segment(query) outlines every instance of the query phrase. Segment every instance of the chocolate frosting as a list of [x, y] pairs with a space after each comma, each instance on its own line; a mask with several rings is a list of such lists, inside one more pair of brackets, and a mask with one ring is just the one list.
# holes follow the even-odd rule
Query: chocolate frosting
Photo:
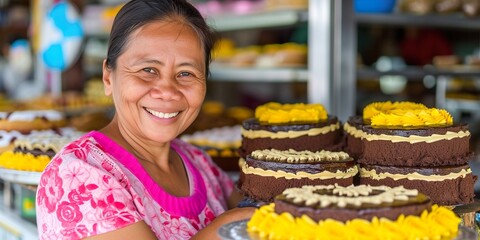
[[312, 174], [317, 173], [324, 171], [335, 172], [338, 170], [343, 171], [354, 166], [355, 164], [353, 159], [346, 161], [325, 162], [309, 163], [291, 163], [273, 162], [254, 159], [249, 154], [246, 159], [247, 165], [255, 168], [259, 168], [267, 170], [277, 171], [279, 170], [291, 173], [303, 172], [312, 173]]
[[447, 126], [446, 125], [438, 126], [432, 126], [410, 127], [374, 127], [370, 125], [365, 125], [361, 127], [362, 131], [368, 134], [373, 134], [377, 135], [381, 134], [399, 136], [407, 137], [412, 135], [423, 136], [430, 136], [433, 134], [444, 134], [449, 131], [451, 132], [468, 131], [468, 126], [465, 122], [460, 124], [455, 124]]
[[257, 119], [253, 118], [248, 119], [243, 121], [242, 124], [243, 128], [247, 130], [263, 130], [271, 132], [294, 131], [303, 131], [308, 130], [312, 128], [319, 128], [327, 126], [332, 124], [336, 124], [338, 121], [337, 117], [333, 116], [328, 116], [328, 119], [324, 121], [316, 123], [296, 123], [274, 124], [261, 124]]
[[415, 172], [425, 176], [434, 175], [446, 175], [451, 173], [455, 173], [459, 172], [464, 169], [466, 170], [470, 168], [468, 164], [457, 166], [447, 166], [425, 167], [409, 167], [401, 166], [403, 167], [388, 166], [372, 165], [368, 165], [360, 164], [360, 167], [369, 170], [375, 169], [377, 173], [386, 173], [384, 172], [395, 174], [407, 174]]

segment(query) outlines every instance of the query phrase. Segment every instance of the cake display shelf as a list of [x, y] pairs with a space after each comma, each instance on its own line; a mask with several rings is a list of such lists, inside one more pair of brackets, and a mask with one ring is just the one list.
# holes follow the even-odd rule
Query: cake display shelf
[[2, 179], [9, 182], [21, 184], [34, 185], [38, 185], [40, 181], [41, 172], [21, 171], [2, 168], [0, 168], [0, 179]]
[[209, 25], [214, 27], [218, 31], [229, 31], [249, 29], [289, 26], [308, 21], [308, 12], [305, 10], [284, 10], [282, 11], [271, 11], [259, 12], [247, 14], [235, 15], [233, 14], [215, 15], [208, 18], [207, 21]]
[[413, 14], [356, 14], [355, 19], [358, 24], [375, 24], [405, 26], [430, 27], [452, 28], [459, 29], [475, 30], [479, 30], [480, 28], [479, 20], [476, 18], [469, 18], [464, 16], [460, 14], [452, 14], [448, 15], [442, 14], [417, 15]]
[[[218, 234], [222, 240], [251, 240], [258, 239], [254, 236], [250, 236], [246, 229], [249, 220], [247, 218], [246, 220], [242, 220], [229, 223], [224, 225], [219, 229]], [[473, 229], [464, 226], [460, 226], [459, 231], [459, 235], [453, 240], [476, 240], [478, 235]]]
[[308, 78], [308, 70], [300, 68], [238, 68], [221, 66], [217, 66], [213, 65], [211, 68], [211, 77], [208, 79], [213, 81], [256, 82], [307, 82]]

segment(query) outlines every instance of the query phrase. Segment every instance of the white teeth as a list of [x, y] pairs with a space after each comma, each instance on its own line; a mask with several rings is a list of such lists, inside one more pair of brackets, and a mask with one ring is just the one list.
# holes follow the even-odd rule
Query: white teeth
[[153, 115], [160, 118], [166, 118], [164, 119], [172, 118], [178, 115], [179, 113], [180, 112], [166, 113], [159, 112], [146, 108], [147, 111]]

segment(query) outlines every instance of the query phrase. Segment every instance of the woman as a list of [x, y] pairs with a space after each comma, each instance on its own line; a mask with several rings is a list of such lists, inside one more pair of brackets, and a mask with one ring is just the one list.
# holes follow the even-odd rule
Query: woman
[[101, 130], [91, 132], [65, 147], [53, 159], [42, 175], [37, 192], [37, 224], [41, 239], [191, 239], [217, 239], [217, 229], [225, 223], [247, 218], [253, 213], [253, 208], [234, 208], [242, 196], [234, 190], [232, 181], [211, 160], [205, 153], [176, 138], [197, 118], [206, 93], [206, 81], [213, 42], [212, 34], [199, 12], [184, 0], [133, 0], [125, 5], [116, 16], [111, 33], [107, 58], [103, 64], [103, 78], [105, 94], [113, 96], [116, 112], [111, 123]]

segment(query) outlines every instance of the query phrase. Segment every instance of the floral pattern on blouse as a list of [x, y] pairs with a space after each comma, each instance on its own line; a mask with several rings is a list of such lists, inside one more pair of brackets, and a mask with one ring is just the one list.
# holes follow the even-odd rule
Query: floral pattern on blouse
[[99, 132], [93, 131], [64, 147], [51, 161], [41, 176], [36, 195], [37, 223], [40, 239], [79, 239], [115, 230], [142, 220], [146, 222], [159, 239], [188, 239], [227, 209], [227, 200], [233, 189], [233, 182], [204, 152], [189, 144], [177, 139], [172, 142], [171, 146], [183, 159], [190, 180], [191, 197], [176, 197], [165, 192], [154, 182], [133, 156], [110, 139]]

